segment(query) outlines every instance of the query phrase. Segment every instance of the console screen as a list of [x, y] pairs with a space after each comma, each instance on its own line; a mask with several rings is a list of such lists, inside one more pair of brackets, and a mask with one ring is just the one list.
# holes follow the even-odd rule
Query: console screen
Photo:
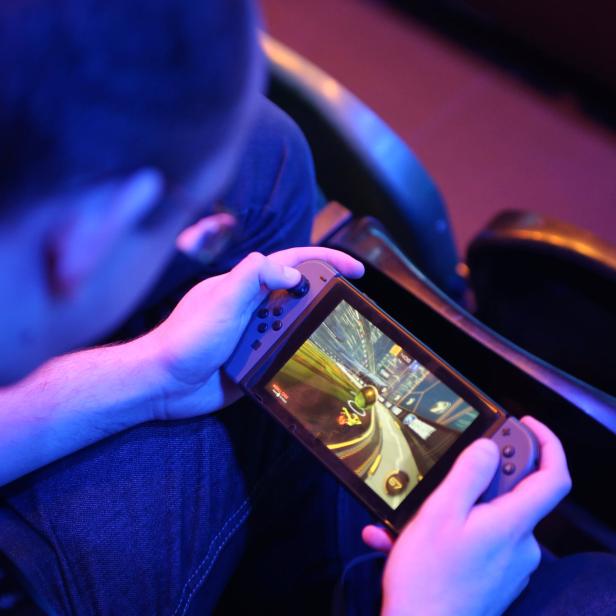
[[266, 389], [310, 432], [316, 437], [393, 509], [397, 508], [429, 470], [478, 416], [479, 412], [437, 378], [349, 304], [342, 300], [338, 305], [266, 385]]

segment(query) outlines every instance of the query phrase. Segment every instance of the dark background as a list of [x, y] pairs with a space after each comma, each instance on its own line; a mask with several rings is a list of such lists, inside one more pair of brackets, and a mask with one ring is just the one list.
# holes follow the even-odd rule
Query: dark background
[[[470, 2], [460, 11], [459, 2], [450, 3], [372, 0], [262, 0], [265, 20], [269, 32], [332, 75], [372, 108], [409, 144], [435, 179], [448, 204], [458, 247], [464, 251], [469, 241], [497, 211], [508, 209], [531, 209], [581, 226], [608, 240], [616, 243], [616, 137], [614, 118], [615, 98], [609, 67], [616, 67], [616, 57], [609, 58], [615, 43], [605, 45], [607, 27], [615, 31], [613, 11], [607, 2], [575, 3], [568, 0], [551, 6], [542, 0], [537, 3], [491, 3], [492, 16], [480, 13], [486, 3]], [[519, 14], [508, 15], [506, 6], [519, 6]]]

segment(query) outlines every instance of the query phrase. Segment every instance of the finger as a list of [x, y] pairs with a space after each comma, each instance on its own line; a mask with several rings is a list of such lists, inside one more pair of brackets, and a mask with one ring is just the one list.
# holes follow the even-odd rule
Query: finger
[[385, 528], [373, 525], [368, 525], [362, 531], [362, 538], [365, 544], [372, 549], [385, 553], [389, 552], [393, 546], [394, 540]]
[[263, 297], [266, 290], [274, 290], [292, 287], [300, 281], [301, 275], [296, 269], [279, 263], [270, 257], [266, 257], [259, 253], [251, 253], [232, 269], [221, 283], [225, 291], [232, 294], [233, 302], [237, 310], [251, 310]]
[[515, 550], [511, 563], [513, 567], [508, 573], [509, 577], [513, 580], [518, 580], [518, 582], [508, 586], [508, 592], [502, 597], [504, 605], [510, 605], [515, 599], [521, 595], [528, 585], [533, 572], [540, 566], [542, 553], [541, 549], [537, 541], [533, 535], [529, 534], [521, 539]]
[[539, 444], [540, 454], [540, 462], [538, 470], [530, 474], [509, 493], [501, 496], [494, 504], [498, 504], [501, 515], [506, 516], [510, 523], [515, 523], [522, 532], [528, 532], [559, 503], [571, 489], [571, 480], [567, 466], [565, 453], [559, 440], [549, 428], [540, 422], [530, 417], [526, 417], [521, 420], [536, 436]]
[[305, 261], [312, 259], [321, 259], [326, 260], [343, 274], [356, 277], [364, 272], [363, 264], [340, 251], [319, 247], [290, 249], [278, 252], [266, 257], [259, 253], [251, 253], [231, 270], [224, 282], [224, 287], [232, 296], [230, 308], [239, 311], [252, 311], [265, 295], [264, 290], [289, 289], [300, 281], [301, 273], [293, 267]]
[[510, 589], [506, 596], [507, 597], [504, 603], [507, 607], [513, 603], [525, 590], [529, 584], [530, 580], [530, 576], [525, 576], [515, 585]]
[[519, 551], [524, 572], [528, 575], [532, 574], [539, 566], [541, 562], [542, 556], [541, 548], [537, 540], [532, 533], [522, 539], [519, 547]]
[[288, 249], [271, 254], [270, 257], [277, 262], [292, 267], [294, 267], [305, 261], [315, 259], [326, 261], [341, 273], [342, 275], [353, 278], [360, 278], [364, 273], [364, 267], [361, 262], [346, 254], [340, 251], [323, 247], [301, 247]]
[[485, 437], [474, 442], [462, 452], [444, 480], [426, 502], [424, 508], [430, 511], [429, 515], [444, 516], [458, 515], [466, 518], [471, 509], [489, 485], [496, 471], [499, 460], [498, 446], [493, 442]]

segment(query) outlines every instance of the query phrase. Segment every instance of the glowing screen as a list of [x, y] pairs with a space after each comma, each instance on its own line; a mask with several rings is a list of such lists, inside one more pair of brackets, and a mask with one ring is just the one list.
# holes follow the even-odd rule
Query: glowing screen
[[396, 508], [436, 462], [480, 414], [349, 304], [342, 301], [267, 384], [266, 389], [308, 430], [316, 437], [391, 507]]

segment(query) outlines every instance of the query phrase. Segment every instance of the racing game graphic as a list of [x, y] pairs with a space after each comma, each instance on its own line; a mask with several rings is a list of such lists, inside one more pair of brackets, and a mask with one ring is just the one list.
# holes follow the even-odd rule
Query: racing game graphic
[[350, 305], [342, 301], [265, 387], [308, 430], [322, 442], [392, 508], [396, 509], [436, 462], [479, 415], [478, 411], [469, 405]]

